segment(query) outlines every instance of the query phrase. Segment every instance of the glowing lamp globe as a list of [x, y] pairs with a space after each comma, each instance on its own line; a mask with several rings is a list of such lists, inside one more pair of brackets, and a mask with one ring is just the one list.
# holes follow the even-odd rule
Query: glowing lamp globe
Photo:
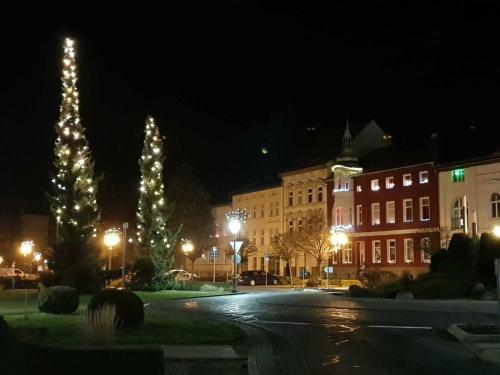
[[496, 237], [500, 237], [500, 226], [496, 226], [493, 228], [493, 232]]
[[111, 248], [115, 246], [119, 243], [120, 239], [118, 232], [115, 230], [107, 230], [104, 235], [104, 242], [107, 247]]
[[182, 244], [182, 249], [186, 254], [192, 252], [194, 248], [193, 244], [190, 242], [188, 241]]
[[240, 231], [241, 227], [241, 222], [237, 219], [232, 219], [228, 224], [229, 231], [233, 234], [237, 234]]
[[20, 249], [20, 251], [24, 257], [28, 255], [32, 252], [32, 247], [33, 249], [34, 245], [33, 241], [23, 241], [21, 244]]

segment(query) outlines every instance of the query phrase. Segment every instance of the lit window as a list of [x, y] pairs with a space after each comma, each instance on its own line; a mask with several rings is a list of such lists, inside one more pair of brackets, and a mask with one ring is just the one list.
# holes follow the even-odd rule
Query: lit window
[[352, 245], [351, 243], [347, 243], [342, 249], [342, 263], [345, 264], [352, 264]]
[[429, 197], [422, 197], [419, 199], [420, 203], [420, 220], [422, 221], [426, 221], [430, 220], [430, 201]]
[[362, 192], [362, 189], [361, 185], [357, 185], [356, 187], [356, 191], [358, 192]]
[[456, 169], [451, 172], [452, 174], [452, 179], [453, 183], [464, 182], [465, 180], [465, 174], [464, 169]]
[[365, 242], [363, 241], [357, 241], [356, 244], [358, 260], [360, 265], [364, 265], [365, 263]]
[[344, 189], [345, 191], [349, 191], [349, 182], [347, 179], [344, 184]]
[[303, 192], [304, 191], [300, 190], [298, 192], [298, 205], [301, 205], [302, 203], [302, 198]]
[[413, 239], [404, 239], [404, 254], [405, 262], [408, 263], [413, 263], [414, 261], [414, 244]]
[[387, 240], [387, 258], [389, 263], [396, 263], [396, 240], [394, 239], [389, 239], [391, 240]]
[[395, 184], [394, 181], [394, 177], [392, 176], [388, 177], [387, 176], [385, 180], [386, 184], [386, 189], [390, 189], [394, 188]]
[[289, 229], [289, 233], [293, 233], [293, 220], [289, 220], [288, 229]]
[[371, 208], [371, 221], [372, 225], [379, 225], [380, 223], [380, 204], [378, 203], [372, 203]]
[[265, 206], [263, 203], [261, 206], [261, 218], [265, 217]]
[[264, 245], [265, 243], [265, 231], [263, 230], [261, 230], [260, 245]]
[[338, 227], [339, 226], [343, 224], [343, 216], [342, 207], [337, 207], [335, 211], [335, 223]]
[[462, 198], [456, 198], [452, 205], [451, 220], [451, 229], [458, 229], [463, 228], [464, 224], [464, 216]]
[[255, 205], [253, 206], [252, 215], [253, 219], [256, 219], [256, 207]]
[[493, 193], [491, 196], [491, 202], [490, 200], [491, 207], [492, 218], [496, 218], [500, 217], [500, 195], [497, 193]]
[[380, 240], [376, 240], [372, 241], [372, 263], [381, 263], [381, 244]]
[[302, 232], [302, 219], [299, 219], [298, 222], [298, 231], [301, 232]]
[[275, 202], [275, 215], [278, 216], [279, 214], [279, 202]]
[[288, 206], [293, 206], [293, 191], [290, 191], [288, 197]]
[[309, 188], [307, 194], [307, 199], [308, 203], [312, 203], [313, 201], [313, 189], [311, 188]]
[[371, 180], [371, 190], [374, 191], [378, 191], [380, 188], [379, 184], [379, 180], [377, 179], [373, 179], [375, 180]]
[[403, 186], [411, 186], [412, 184], [412, 175], [410, 174], [404, 174], [403, 177]]
[[409, 222], [413, 221], [413, 212], [412, 199], [404, 199], [403, 202], [403, 218], [404, 222]]
[[395, 202], [393, 201], [387, 201], [386, 204], [386, 223], [395, 223]]
[[420, 171], [419, 174], [419, 183], [421, 184], [425, 184], [429, 182], [428, 171]]
[[357, 205], [356, 208], [356, 212], [357, 220], [356, 222], [358, 226], [363, 224], [362, 219], [362, 205]]
[[421, 262], [424, 263], [431, 263], [431, 252], [430, 254], [431, 246], [431, 241], [429, 237], [425, 237], [420, 240], [421, 256]]

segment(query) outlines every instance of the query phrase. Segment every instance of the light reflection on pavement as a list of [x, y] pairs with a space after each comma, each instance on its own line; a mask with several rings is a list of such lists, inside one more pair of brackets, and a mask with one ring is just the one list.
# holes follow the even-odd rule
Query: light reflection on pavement
[[[369, 374], [447, 374], [480, 373], [484, 375], [500, 373], [496, 368], [482, 363], [458, 343], [447, 337], [443, 330], [453, 322], [481, 322], [492, 318], [482, 314], [462, 314], [442, 312], [411, 311], [420, 308], [417, 304], [407, 304], [400, 308], [397, 304], [385, 306], [376, 301], [358, 301], [338, 298], [328, 293], [281, 292], [263, 292], [229, 296], [170, 301], [161, 304], [168, 310], [180, 309], [185, 312], [233, 320], [254, 325], [272, 333], [274, 351], [280, 359], [276, 365], [288, 374], [298, 373], [302, 362], [307, 368], [301, 375], [309, 373], [318, 374], [344, 373]], [[428, 331], [397, 329], [388, 330], [367, 328], [374, 324], [390, 324], [398, 326], [414, 326], [428, 325], [434, 328]]]

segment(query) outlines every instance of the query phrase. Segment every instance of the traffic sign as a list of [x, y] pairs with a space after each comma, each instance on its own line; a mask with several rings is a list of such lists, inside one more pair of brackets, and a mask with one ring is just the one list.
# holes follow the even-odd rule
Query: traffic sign
[[243, 243], [243, 241], [230, 241], [230, 244], [233, 249], [237, 253], [238, 253]]
[[234, 254], [231, 258], [231, 263], [232, 263], [236, 262], [234, 263], [239, 264], [241, 261], [241, 256], [238, 254], [236, 254], [236, 258], [234, 261], [234, 256], [235, 258]]
[[269, 255], [270, 254], [266, 253], [264, 255], [264, 261], [267, 262], [269, 261]]
[[324, 272], [327, 273], [333, 273], [333, 267], [331, 266], [327, 267], [324, 267]]

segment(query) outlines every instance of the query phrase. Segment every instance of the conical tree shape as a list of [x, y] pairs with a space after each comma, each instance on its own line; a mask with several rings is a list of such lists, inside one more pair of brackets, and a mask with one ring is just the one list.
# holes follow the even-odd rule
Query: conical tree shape
[[52, 180], [54, 186], [53, 193], [49, 198], [51, 212], [58, 226], [58, 239], [67, 242], [87, 242], [95, 230], [96, 224], [99, 218], [99, 212], [96, 199], [97, 189], [97, 183], [94, 177], [94, 166], [88, 142], [85, 135], [85, 129], [82, 125], [79, 114], [79, 95], [77, 87], [78, 77], [75, 56], [74, 41], [68, 38], [64, 42], [64, 49], [62, 77], [62, 101], [60, 107], [59, 121], [55, 127], [57, 136], [54, 147], [56, 175]]
[[159, 282], [163, 279], [164, 273], [171, 268], [174, 261], [175, 249], [179, 228], [172, 230], [167, 226], [171, 211], [165, 195], [165, 189], [163, 181], [163, 168], [165, 160], [163, 152], [163, 139], [153, 118], [149, 116], [146, 121], [145, 135], [142, 154], [138, 163], [140, 168], [141, 178], [139, 189], [139, 198], [137, 216], [137, 241], [145, 253], [150, 256], [154, 266], [155, 279]]

